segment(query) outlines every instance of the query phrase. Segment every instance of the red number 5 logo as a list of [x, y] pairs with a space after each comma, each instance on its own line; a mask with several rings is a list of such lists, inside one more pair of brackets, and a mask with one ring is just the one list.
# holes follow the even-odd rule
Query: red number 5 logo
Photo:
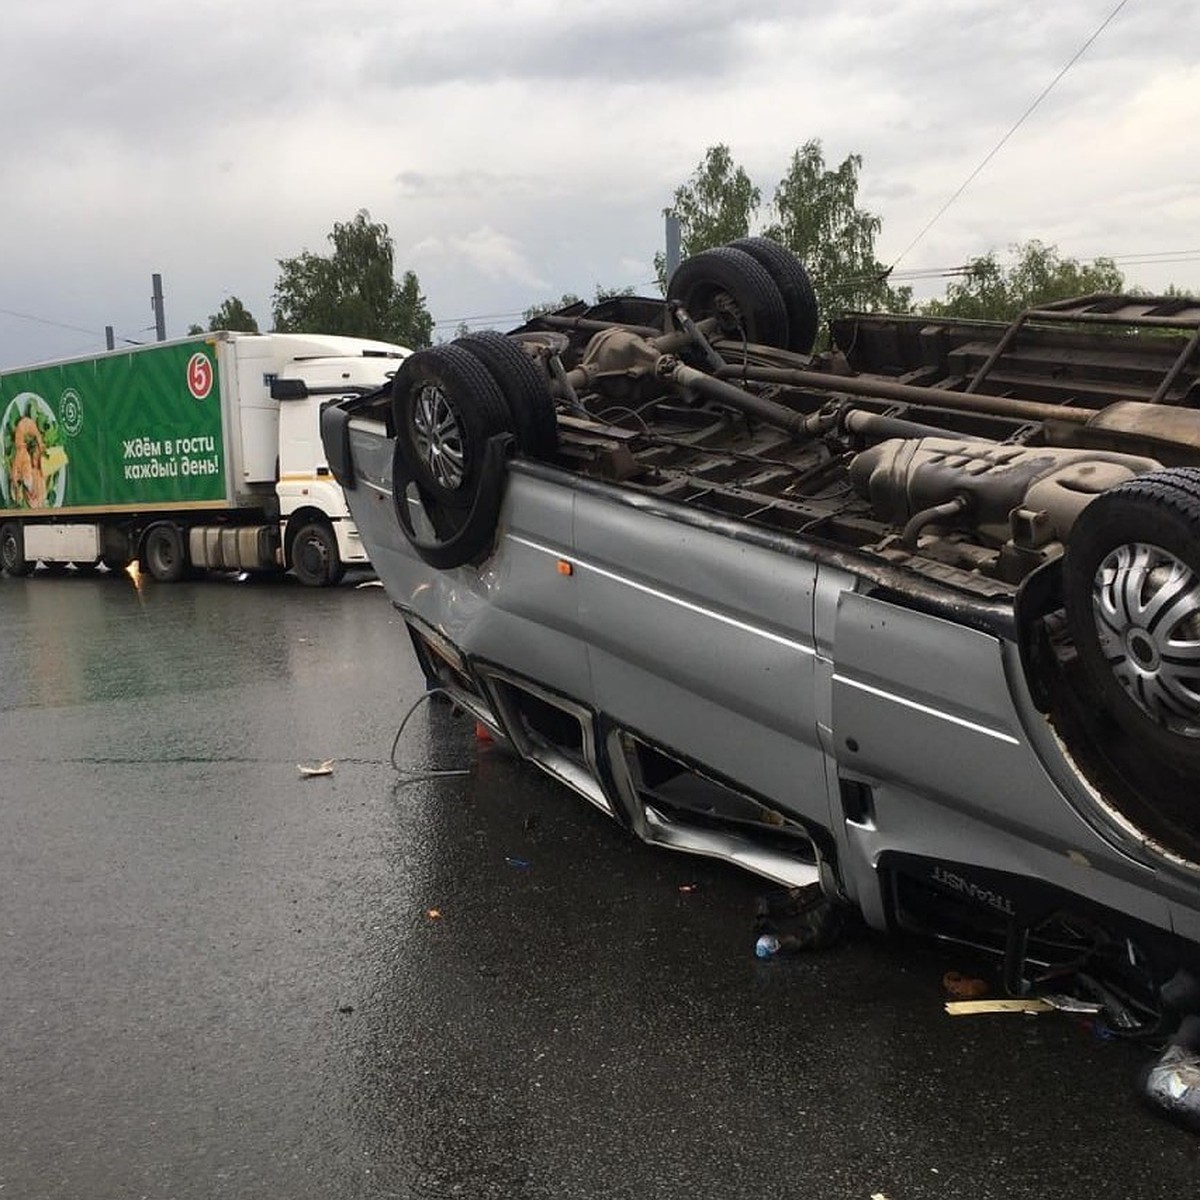
[[211, 390], [213, 383], [213, 370], [211, 362], [205, 354], [198, 352], [191, 356], [187, 366], [187, 380], [189, 391], [198, 400], [205, 399]]

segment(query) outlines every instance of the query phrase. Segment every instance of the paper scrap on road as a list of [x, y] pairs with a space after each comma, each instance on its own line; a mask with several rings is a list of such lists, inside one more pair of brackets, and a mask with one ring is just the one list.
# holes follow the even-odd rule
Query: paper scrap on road
[[332, 775], [333, 771], [334, 760], [325, 760], [314, 766], [306, 766], [302, 764], [297, 764], [297, 768], [302, 778], [309, 778]]
[[1026, 999], [1015, 998], [1011, 999], [963, 1000], [946, 1002], [945, 1007], [946, 1013], [953, 1016], [1001, 1013], [1019, 1013], [1036, 1014], [1053, 1011], [1053, 1006], [1040, 998], [1032, 998]]

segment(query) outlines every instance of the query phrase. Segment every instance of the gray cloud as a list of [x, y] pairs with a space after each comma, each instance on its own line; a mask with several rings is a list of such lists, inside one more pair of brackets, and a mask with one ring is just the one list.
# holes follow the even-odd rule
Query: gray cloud
[[[133, 0], [11, 0], [5, 6], [6, 59], [0, 95], [0, 308], [58, 323], [44, 325], [0, 312], [0, 366], [87, 349], [87, 335], [60, 326], [145, 334], [151, 271], [164, 272], [171, 332], [204, 318], [231, 292], [267, 320], [277, 258], [324, 247], [329, 227], [365, 206], [394, 233], [400, 265], [416, 264], [435, 318], [518, 310], [564, 292], [647, 282], [662, 237], [661, 209], [712, 143], [726, 141], [769, 197], [793, 149], [812, 136], [823, 140], [828, 163], [861, 153], [860, 202], [884, 218], [883, 253], [900, 251], [1113, 7], [1106, 0], [878, 0], [655, 3], [651, 0], [600, 0], [570, 8], [541, 0], [442, 0], [436, 5], [379, 0], [211, 0], [170, 8]], [[1124, 253], [1192, 246], [1200, 219], [1200, 135], [1184, 110], [1197, 85], [1189, 40], [1193, 0], [1158, 0], [1124, 10], [904, 265], [945, 264], [1035, 235], [1061, 241], [1065, 254]], [[1174, 280], [1200, 279], [1200, 264], [1173, 264]]]

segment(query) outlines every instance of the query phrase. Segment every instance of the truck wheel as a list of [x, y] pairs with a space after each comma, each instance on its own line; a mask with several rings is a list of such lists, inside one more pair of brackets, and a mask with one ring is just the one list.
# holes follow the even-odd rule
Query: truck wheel
[[787, 349], [806, 355], [810, 354], [817, 335], [819, 320], [819, 306], [811, 280], [801, 260], [778, 242], [764, 237], [750, 237], [732, 241], [729, 246], [743, 251], [756, 260], [767, 272], [780, 291], [787, 313], [789, 333]]
[[504, 395], [486, 367], [466, 349], [451, 345], [420, 350], [405, 359], [397, 372], [393, 387], [393, 411], [397, 451], [412, 477], [436, 502], [451, 509], [471, 509], [478, 489], [485, 445], [491, 436], [511, 430], [512, 422]]
[[454, 344], [464, 349], [482, 362], [500, 387], [512, 419], [512, 426], [519, 449], [531, 458], [544, 459], [553, 457], [558, 448], [558, 432], [556, 408], [546, 375], [520, 345], [504, 335], [493, 331], [479, 331], [457, 339]]
[[24, 554], [23, 532], [20, 525], [13, 521], [0, 526], [0, 565], [7, 574], [13, 577], [29, 576], [36, 565], [27, 561]]
[[332, 529], [326, 523], [313, 521], [300, 526], [292, 543], [291, 556], [293, 573], [304, 586], [321, 587], [336, 585], [342, 578], [346, 569], [339, 556], [336, 538]]
[[152, 527], [146, 535], [144, 546], [144, 552], [147, 568], [152, 578], [159, 582], [176, 582], [183, 578], [187, 564], [181, 533], [174, 525], [161, 524]]
[[1200, 547], [1195, 534], [1200, 525], [1200, 474], [1189, 470], [1165, 470], [1131, 479], [1092, 500], [1074, 523], [1064, 561], [1063, 586], [1068, 626], [1082, 665], [1099, 703], [1120, 728], [1132, 735], [1143, 752], [1193, 780], [1200, 771]]
[[669, 281], [666, 299], [680, 302], [694, 321], [716, 316], [724, 335], [774, 347], [787, 348], [789, 343], [788, 318], [783, 296], [767, 270], [743, 249], [720, 247], [704, 251], [683, 261]]

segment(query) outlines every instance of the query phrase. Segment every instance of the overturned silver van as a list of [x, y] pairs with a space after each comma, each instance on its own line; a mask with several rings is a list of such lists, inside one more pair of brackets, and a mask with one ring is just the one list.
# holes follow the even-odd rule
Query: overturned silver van
[[1097, 295], [1029, 311], [1009, 326], [908, 316], [853, 315], [832, 322], [830, 347], [814, 353], [818, 310], [803, 266], [774, 242], [751, 238], [685, 260], [662, 299], [623, 297], [538, 318], [510, 334], [475, 334], [410, 356], [386, 391], [333, 404], [322, 415], [326, 451], [377, 571], [406, 623], [427, 678], [537, 765], [649, 843], [732, 862], [786, 885], [819, 884], [879, 928], [904, 927], [968, 938], [1001, 951], [1014, 989], [1029, 966], [1105, 954], [1147, 991], [1200, 957], [1200, 371], [1200, 301]]

